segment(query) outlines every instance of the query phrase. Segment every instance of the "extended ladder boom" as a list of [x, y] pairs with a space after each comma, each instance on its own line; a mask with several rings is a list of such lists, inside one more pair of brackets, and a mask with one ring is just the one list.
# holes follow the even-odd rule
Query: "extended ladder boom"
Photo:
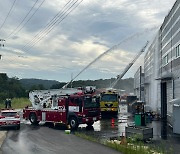
[[51, 106], [49, 106], [53, 109], [56, 109], [57, 105], [57, 101], [56, 101], [57, 99], [56, 98], [60, 96], [70, 95], [73, 94], [78, 93], [83, 91], [81, 90], [80, 90], [73, 88], [68, 88], [64, 89], [58, 89], [42, 90], [35, 90], [30, 92], [29, 95], [29, 99], [31, 102], [33, 107], [37, 109], [42, 109], [44, 104], [45, 104], [47, 107], [51, 100]]
[[136, 61], [145, 50], [149, 42], [147, 41], [146, 45], [141, 49], [141, 50], [135, 57], [132, 61], [133, 62], [129, 63], [121, 74], [117, 76], [117, 79], [112, 83], [110, 88], [114, 88], [116, 84], [117, 84], [119, 80], [123, 78], [123, 77], [131, 67]]

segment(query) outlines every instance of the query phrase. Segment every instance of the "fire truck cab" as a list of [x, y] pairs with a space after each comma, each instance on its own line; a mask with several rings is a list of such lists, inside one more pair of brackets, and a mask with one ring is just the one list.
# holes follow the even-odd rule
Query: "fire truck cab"
[[119, 98], [119, 94], [114, 90], [108, 90], [102, 93], [101, 94], [101, 99], [100, 103], [101, 113], [107, 113], [105, 114], [110, 113], [118, 114]]

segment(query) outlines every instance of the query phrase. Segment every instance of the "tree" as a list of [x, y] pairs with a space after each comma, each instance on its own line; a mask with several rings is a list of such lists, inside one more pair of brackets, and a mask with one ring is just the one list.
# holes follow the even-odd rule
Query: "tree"
[[37, 90], [45, 90], [45, 87], [41, 84], [37, 84], [39, 85], [35, 85], [31, 86], [30, 91]]
[[61, 83], [52, 85], [50, 88], [51, 89], [59, 89], [63, 87], [66, 83], [62, 83], [64, 82]]
[[27, 93], [26, 94], [24, 87], [23, 89], [20, 83], [18, 78], [17, 77], [9, 78], [8, 77], [6, 74], [2, 73], [0, 75], [0, 101], [2, 101], [6, 99], [6, 98], [21, 97], [26, 97], [28, 96]]

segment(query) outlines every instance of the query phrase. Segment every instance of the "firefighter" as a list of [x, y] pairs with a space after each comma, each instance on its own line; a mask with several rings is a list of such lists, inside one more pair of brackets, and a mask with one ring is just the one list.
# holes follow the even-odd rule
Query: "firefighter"
[[6, 98], [5, 103], [5, 107], [7, 110], [8, 104], [8, 98]]
[[11, 99], [8, 99], [8, 108], [11, 108]]

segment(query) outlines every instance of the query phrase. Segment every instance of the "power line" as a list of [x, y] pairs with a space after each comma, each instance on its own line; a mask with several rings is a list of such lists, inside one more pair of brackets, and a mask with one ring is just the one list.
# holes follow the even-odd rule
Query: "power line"
[[[34, 44], [27, 50], [25, 51], [28, 51], [32, 48], [38, 43], [45, 37], [55, 28], [55, 23], [57, 25], [61, 23], [74, 9], [78, 6], [79, 6], [79, 5], [83, 0], [71, 10], [70, 9], [76, 4], [75, 3], [77, 3], [77, 1], [67, 10], [68, 14], [67, 12], [67, 15], [65, 11], [65, 13], [66, 15], [60, 20], [60, 22], [58, 22], [58, 19], [49, 29], [41, 38], [37, 39], [36, 43], [35, 41]], [[69, 13], [68, 11], [69, 11], [70, 10], [70, 11]]]
[[[57, 25], [65, 19], [65, 18], [71, 11], [68, 13], [67, 12], [79, 1], [77, 0], [74, 2], [76, 3], [71, 4], [73, 5], [67, 9], [69, 10], [65, 10], [67, 11], [63, 13], [59, 19], [56, 20], [52, 25], [48, 27], [47, 32], [46, 30], [43, 34], [42, 32], [42, 35], [37, 38], [36, 41], [25, 51], [28, 51], [32, 48], [46, 36], [54, 29], [56, 25]], [[65, 14], [65, 17], [61, 19], [61, 17], [63, 17]], [[60, 21], [58, 24], [57, 22], [60, 20]]]
[[7, 38], [9, 38], [12, 34], [16, 32], [17, 28], [18, 29], [28, 16], [36, 5], [38, 1], [39, 0], [36, 0], [34, 4], [25, 16], [18, 26], [9, 34]]
[[[3, 60], [3, 64], [7, 64], [7, 66], [10, 64], [17, 64], [18, 66], [18, 64], [23, 66], [24, 64], [20, 61], [18, 61], [23, 59], [24, 63], [30, 66], [32, 65], [26, 63], [28, 62], [25, 62], [26, 58], [27, 60], [31, 57], [20, 56], [16, 56], [18, 55], [13, 54], [13, 59], [11, 56], [7, 55], [3, 55], [4, 59]], [[71, 70], [73, 69], [68, 67], [62, 66], [57, 66], [59, 65], [55, 66], [57, 65], [53, 66], [49, 65], [49, 68], [59, 67], [57, 68], [62, 69]], [[1, 54], [0, 57], [2, 56]], [[0, 59], [1, 61], [1, 57]]]
[[14, 0], [14, 1], [6, 17], [4, 21], [0, 27], [0, 31], [1, 30], [5, 23], [11, 12], [15, 4], [16, 0]]
[[71, 0], [69, 0], [59, 12], [47, 23], [49, 24], [45, 24], [47, 25], [43, 28], [45, 29], [40, 30], [33, 38], [33, 39], [24, 46], [23, 45], [22, 49], [26, 48], [26, 46], [30, 46], [36, 38], [37, 37], [38, 37], [43, 34], [46, 30], [46, 28], [47, 30], [50, 25], [51, 27], [51, 24], [55, 21], [56, 21], [59, 16], [64, 10], [69, 3], [71, 3]]
[[32, 18], [36, 13], [45, 1], [46, 0], [43, 0], [36, 10], [34, 12], [30, 17], [24, 24], [14, 35], [15, 35], [22, 30], [25, 26]]
[[52, 31], [55, 27], [55, 25], [57, 25], [61, 23], [71, 12], [81, 4], [83, 0], [81, 0], [73, 9], [73, 7], [78, 1], [79, 0], [75, 0], [77, 1], [75, 2], [71, 5], [72, 6], [68, 8], [68, 10], [60, 17], [64, 17], [62, 19], [60, 18], [49, 28], [47, 32], [45, 32], [45, 34], [40, 38], [36, 40], [37, 41], [33, 43], [35, 44], [31, 45], [31, 48], [30, 46], [28, 50], [25, 51], [27, 51], [31, 49], [33, 47], [39, 42]]

